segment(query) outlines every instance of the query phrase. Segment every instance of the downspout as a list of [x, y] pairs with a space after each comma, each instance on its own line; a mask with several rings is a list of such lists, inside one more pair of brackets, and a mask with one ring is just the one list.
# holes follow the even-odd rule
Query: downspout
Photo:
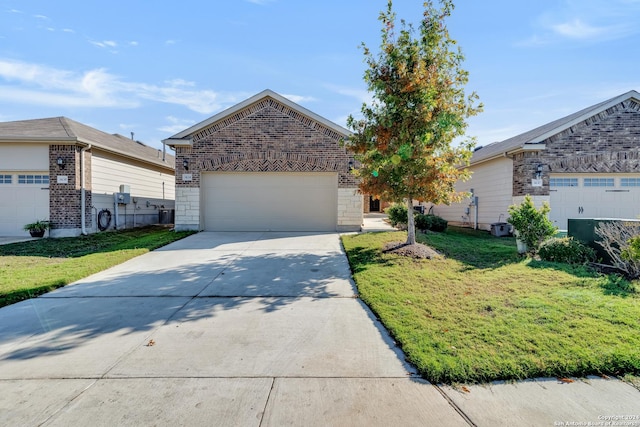
[[478, 230], [479, 213], [478, 208], [478, 198], [476, 195], [474, 198], [475, 209], [474, 207], [475, 213], [475, 218], [474, 229], [477, 230]]
[[87, 235], [88, 233], [86, 229], [86, 221], [85, 214], [86, 216], [86, 211], [85, 178], [85, 159], [84, 157], [85, 151], [91, 148], [93, 144], [89, 144], [81, 149], [80, 154], [81, 183], [81, 231], [82, 235]]
[[118, 230], [118, 193], [114, 193], [114, 226], [115, 230]]

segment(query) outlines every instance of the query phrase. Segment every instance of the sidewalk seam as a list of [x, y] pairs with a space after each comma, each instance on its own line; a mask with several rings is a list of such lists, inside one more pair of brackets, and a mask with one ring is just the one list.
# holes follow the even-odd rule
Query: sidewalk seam
[[470, 426], [474, 427], [478, 427], [478, 425], [472, 421], [468, 415], [447, 395], [445, 391], [441, 389], [437, 384], [431, 384], [443, 397], [449, 404]]
[[275, 382], [276, 378], [271, 376], [272, 382], [266, 401], [265, 399], [265, 404], [263, 408], [262, 415], [260, 421], [259, 426], [262, 426], [265, 419], [266, 412], [270, 401], [273, 390], [275, 386]]

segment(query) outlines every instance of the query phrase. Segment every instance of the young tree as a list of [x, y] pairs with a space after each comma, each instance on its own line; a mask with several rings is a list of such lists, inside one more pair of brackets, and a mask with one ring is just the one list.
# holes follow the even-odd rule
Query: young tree
[[423, 18], [417, 31], [402, 19], [399, 34], [395, 30], [396, 15], [389, 0], [386, 12], [381, 12], [379, 18], [382, 23], [382, 41], [379, 52], [375, 54], [362, 43], [367, 68], [363, 77], [372, 96], [372, 105], [362, 104], [362, 120], [349, 116], [348, 125], [354, 132], [345, 145], [353, 152], [361, 165], [356, 172], [361, 179], [360, 188], [363, 193], [375, 195], [387, 200], [397, 202], [406, 201], [408, 208], [408, 244], [415, 244], [413, 200], [444, 204], [462, 200], [465, 193], [455, 192], [455, 182], [470, 177], [467, 170], [474, 143], [472, 138], [456, 146], [452, 142], [464, 134], [467, 127], [465, 119], [480, 112], [482, 108], [475, 93], [465, 97], [464, 87], [468, 80], [468, 73], [461, 68], [463, 56], [455, 41], [450, 38], [444, 22], [454, 8], [452, 0], [441, 0], [441, 8], [437, 10], [432, 1], [425, 1]]

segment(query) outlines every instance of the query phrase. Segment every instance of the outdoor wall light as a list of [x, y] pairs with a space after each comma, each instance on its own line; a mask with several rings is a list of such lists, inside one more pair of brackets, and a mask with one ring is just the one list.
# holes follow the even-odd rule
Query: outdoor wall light
[[349, 172], [353, 171], [354, 167], [354, 162], [353, 160], [349, 160], [348, 165], [348, 170]]
[[543, 171], [543, 166], [542, 164], [538, 164], [536, 168], [535, 175], [536, 179], [540, 179]]
[[189, 170], [189, 163], [188, 159], [184, 159], [183, 162], [183, 167], [185, 170]]
[[66, 163], [65, 159], [63, 157], [59, 156], [56, 160], [56, 163], [60, 169], [65, 169]]

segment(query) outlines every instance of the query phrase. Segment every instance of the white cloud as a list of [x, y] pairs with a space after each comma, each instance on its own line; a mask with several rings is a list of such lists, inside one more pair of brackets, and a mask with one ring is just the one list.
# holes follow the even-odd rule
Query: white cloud
[[170, 40], [166, 40], [165, 43], [167, 45], [173, 45], [177, 44], [177, 41], [176, 40], [168, 39]]
[[324, 86], [328, 89], [332, 91], [341, 95], [346, 96], [357, 99], [361, 103], [371, 104], [372, 100], [371, 93], [365, 89], [340, 86], [332, 84], [325, 84]]
[[139, 106], [145, 101], [149, 101], [179, 105], [202, 114], [210, 114], [236, 102], [240, 94], [226, 93], [198, 89], [194, 83], [179, 79], [170, 81], [161, 86], [151, 84], [125, 81], [118, 76], [109, 73], [104, 69], [95, 69], [82, 72], [67, 71], [41, 65], [0, 59], [0, 81], [5, 80], [8, 84], [0, 85], [0, 101], [8, 101], [21, 104], [90, 107], [105, 107], [134, 108]]
[[114, 41], [109, 40], [101, 41], [96, 41], [90, 40], [89, 43], [102, 48], [116, 48], [118, 44]]
[[169, 134], [174, 135], [192, 126], [196, 122], [188, 119], [180, 119], [173, 116], [168, 116], [164, 119], [169, 123], [157, 129], [158, 130]]
[[137, 46], [140, 44], [136, 41], [130, 41], [128, 44], [131, 46]]
[[34, 18], [44, 20], [50, 20], [50, 18], [44, 15], [40, 15], [41, 14], [37, 15], [34, 15]]
[[312, 102], [317, 101], [316, 99], [310, 96], [306, 96], [290, 94], [282, 94], [282, 96], [290, 100], [295, 103]]
[[195, 82], [187, 81], [183, 79], [171, 79], [173, 80], [169, 80], [165, 81], [165, 83], [171, 86], [178, 86], [195, 87]]
[[72, 29], [71, 29], [66, 28], [62, 30], [63, 32], [70, 33], [74, 33], [76, 32]]
[[636, 23], [640, 16], [640, 0], [583, 0], [579, 1], [565, 0], [555, 4], [552, 9], [548, 9], [539, 15], [534, 21], [536, 28], [535, 33], [525, 40], [515, 43], [520, 46], [542, 46], [565, 41], [596, 42], [615, 40], [625, 38], [640, 31]]

